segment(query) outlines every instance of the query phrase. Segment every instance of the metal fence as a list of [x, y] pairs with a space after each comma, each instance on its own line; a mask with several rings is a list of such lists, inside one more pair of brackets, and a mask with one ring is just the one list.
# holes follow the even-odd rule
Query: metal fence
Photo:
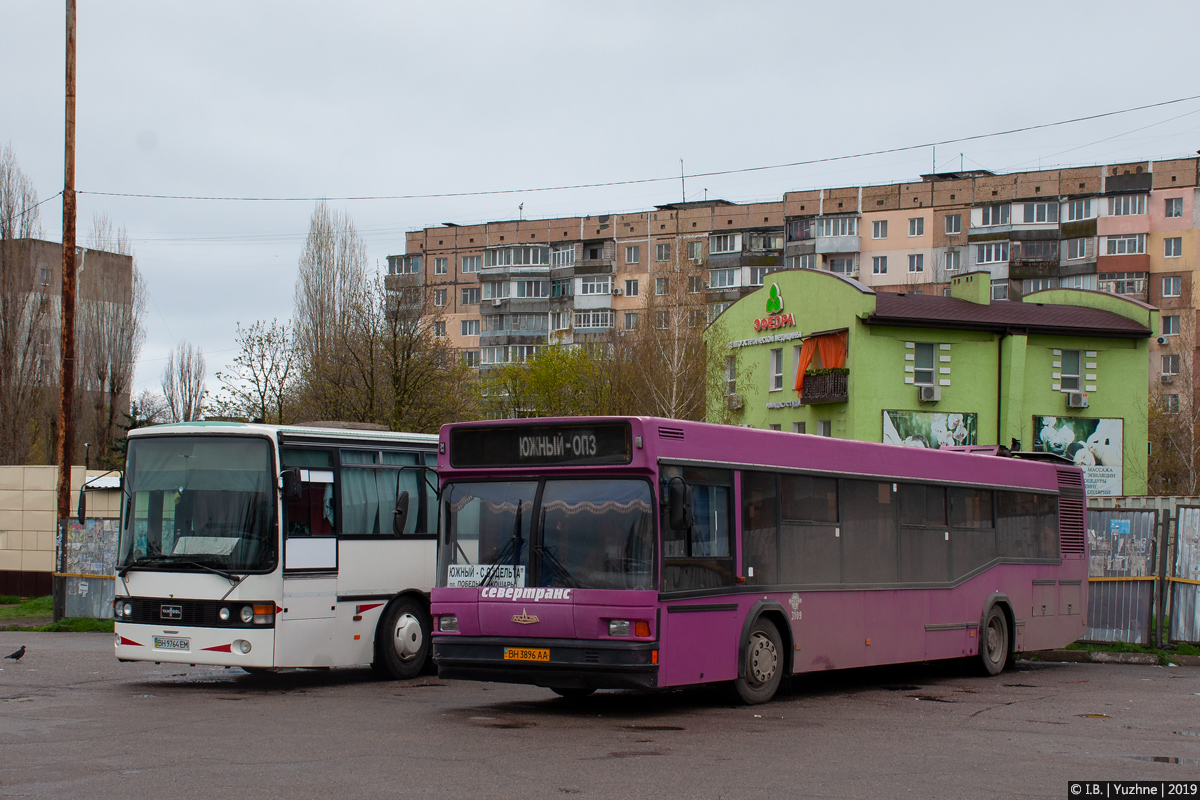
[[119, 519], [87, 518], [83, 524], [74, 521], [69, 524], [66, 545], [66, 571], [59, 576], [65, 580], [65, 617], [112, 618]]
[[1170, 619], [1169, 634], [1172, 641], [1200, 642], [1200, 507], [1179, 507], [1177, 513], [1176, 534], [1174, 538], [1174, 557], [1172, 561], [1172, 574], [1168, 578], [1170, 585]]
[[1151, 510], [1105, 510], [1091, 509], [1088, 515], [1089, 563], [1088, 601], [1088, 618], [1084, 640], [1099, 642], [1124, 642], [1134, 644], [1150, 644], [1153, 634], [1152, 611], [1156, 589], [1155, 564], [1159, 512]]

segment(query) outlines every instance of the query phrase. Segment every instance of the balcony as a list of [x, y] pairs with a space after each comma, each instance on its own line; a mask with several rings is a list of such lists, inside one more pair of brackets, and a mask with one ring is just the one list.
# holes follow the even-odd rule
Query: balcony
[[801, 403], [805, 405], [827, 403], [848, 402], [848, 369], [839, 368], [832, 370], [823, 370], [809, 371], [805, 373], [802, 388]]
[[816, 240], [815, 251], [820, 254], [841, 253], [855, 253], [861, 251], [861, 238], [857, 235], [842, 235], [838, 236], [819, 236]]
[[578, 274], [585, 274], [591, 271], [580, 268], [597, 267], [610, 267], [616, 262], [616, 243], [612, 241], [605, 241], [601, 243], [586, 243], [582, 245], [581, 252], [575, 262]]

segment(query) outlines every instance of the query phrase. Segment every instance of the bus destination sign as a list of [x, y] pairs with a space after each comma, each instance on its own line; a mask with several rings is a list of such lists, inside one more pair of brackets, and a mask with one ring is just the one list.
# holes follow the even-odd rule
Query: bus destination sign
[[450, 431], [450, 459], [453, 467], [517, 467], [531, 465], [569, 466], [626, 464], [631, 462], [631, 425], [627, 422], [599, 422], [592, 424], [535, 425], [457, 428]]

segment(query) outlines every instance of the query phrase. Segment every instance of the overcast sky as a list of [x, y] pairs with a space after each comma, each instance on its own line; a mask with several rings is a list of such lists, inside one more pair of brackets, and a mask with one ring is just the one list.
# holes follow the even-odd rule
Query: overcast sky
[[[77, 190], [84, 192], [236, 197], [341, 197], [489, 191], [678, 176], [681, 157], [688, 174], [839, 156], [1044, 124], [1200, 94], [1193, 49], [1200, 2], [1057, 2], [720, 2], [227, 2], [179, 3], [78, 0]], [[80, 244], [100, 212], [128, 230], [149, 288], [148, 335], [133, 390], [158, 389], [167, 353], [181, 340], [203, 347], [210, 377], [233, 357], [235, 323], [291, 318], [297, 264], [314, 202], [210, 201], [124, 198], [82, 193], [77, 206]], [[0, 0], [0, 135], [44, 199], [62, 190], [63, 173], [64, 3], [45, 0]], [[999, 171], [1193, 155], [1200, 146], [1200, 99], [1091, 121], [937, 148], [938, 169], [983, 168]], [[466, 223], [515, 218], [521, 202], [526, 218], [641, 210], [681, 198], [678, 177], [670, 181], [601, 188], [435, 199], [338, 201], [363, 235], [373, 265], [404, 249], [404, 231], [448, 221]], [[787, 190], [912, 180], [932, 167], [929, 148], [898, 154], [687, 180], [688, 199], [777, 200]], [[61, 240], [61, 201], [41, 206], [45, 239]]]

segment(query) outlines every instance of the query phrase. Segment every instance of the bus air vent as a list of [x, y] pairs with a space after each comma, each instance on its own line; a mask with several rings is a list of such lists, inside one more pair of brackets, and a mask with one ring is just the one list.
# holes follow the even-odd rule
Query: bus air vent
[[684, 439], [684, 430], [679, 428], [664, 427], [660, 426], [658, 430], [660, 438], [681, 440]]
[[599, 663], [599, 652], [595, 650], [586, 650], [584, 654], [584, 659], [585, 663]]
[[1059, 505], [1059, 517], [1061, 552], [1065, 554], [1084, 554], [1086, 539], [1082, 474], [1077, 471], [1059, 470], [1058, 477], [1060, 494]]

